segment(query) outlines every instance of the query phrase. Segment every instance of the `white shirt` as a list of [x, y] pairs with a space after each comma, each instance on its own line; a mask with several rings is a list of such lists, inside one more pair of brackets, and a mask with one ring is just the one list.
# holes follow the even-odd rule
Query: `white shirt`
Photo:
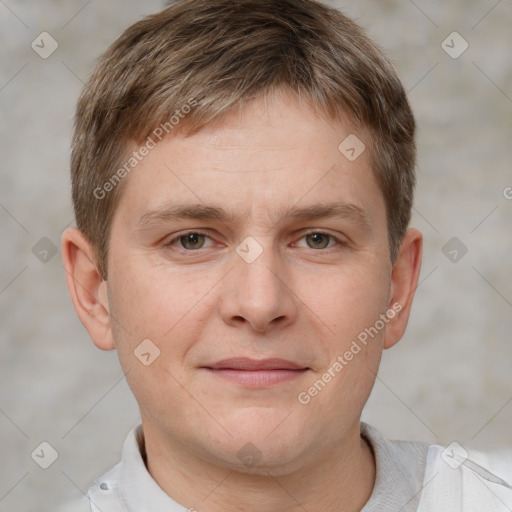
[[[467, 453], [458, 443], [453, 443], [445, 449], [441, 446], [411, 441], [388, 441], [374, 428], [361, 422], [361, 434], [369, 443], [374, 453], [376, 462], [376, 480], [370, 499], [360, 512], [512, 512], [512, 451], [490, 454], [474, 451]], [[123, 446], [121, 462], [92, 483], [87, 493], [79, 502], [69, 505], [59, 512], [187, 512], [191, 510], [184, 504], [179, 504], [164, 492], [148, 472], [143, 459], [144, 445], [142, 426], [138, 425], [130, 431]]]

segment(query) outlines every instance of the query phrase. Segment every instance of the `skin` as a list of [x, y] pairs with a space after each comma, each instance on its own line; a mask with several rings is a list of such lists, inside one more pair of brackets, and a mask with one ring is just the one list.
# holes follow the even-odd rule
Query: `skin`
[[[162, 489], [182, 505], [202, 511], [320, 511], [338, 509], [342, 502], [344, 511], [359, 511], [369, 498], [376, 478], [373, 452], [359, 434], [360, 416], [375, 381], [382, 351], [398, 342], [405, 331], [421, 265], [422, 236], [416, 229], [407, 230], [395, 263], [390, 262], [385, 203], [370, 166], [369, 150], [350, 162], [337, 147], [352, 132], [369, 147], [368, 133], [343, 122], [325, 120], [291, 94], [256, 99], [188, 137], [178, 132], [155, 147], [128, 177], [112, 223], [107, 281], [102, 281], [89, 243], [75, 227], [63, 234], [62, 248], [69, 290], [79, 317], [96, 345], [103, 350], [117, 349], [123, 371], [140, 407], [150, 473]], [[270, 358], [277, 357], [297, 362], [309, 369], [292, 379], [264, 388], [250, 388], [221, 378], [201, 366], [230, 357]], [[296, 398], [324, 374], [365, 328], [372, 326], [394, 304], [401, 304], [401, 311], [313, 398], [305, 405]], [[233, 214], [232, 219], [178, 219], [152, 214], [176, 203], [221, 206]], [[352, 204], [364, 211], [366, 222], [354, 215], [296, 219], [282, 215], [284, 210], [334, 202]], [[263, 249], [256, 261], [248, 264], [235, 250], [246, 237], [253, 237]], [[143, 339], [151, 339], [161, 354], [147, 367], [133, 353]], [[257, 449], [260, 459], [250, 466], [236, 455], [250, 441]], [[196, 230], [206, 234], [188, 242], [185, 233]]]

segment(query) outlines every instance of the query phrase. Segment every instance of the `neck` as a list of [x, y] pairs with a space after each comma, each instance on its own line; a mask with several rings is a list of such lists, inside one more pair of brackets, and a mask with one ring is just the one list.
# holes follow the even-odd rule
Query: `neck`
[[258, 474], [242, 473], [204, 460], [193, 455], [182, 445], [171, 442], [155, 429], [144, 427], [148, 471], [163, 490], [177, 502], [199, 512], [249, 511], [280, 512], [318, 512], [328, 510], [342, 510], [346, 512], [359, 512], [370, 497], [375, 482], [375, 463], [371, 447], [360, 437], [358, 421], [338, 447], [329, 447], [323, 452], [315, 452], [315, 458], [295, 471], [263, 470]]

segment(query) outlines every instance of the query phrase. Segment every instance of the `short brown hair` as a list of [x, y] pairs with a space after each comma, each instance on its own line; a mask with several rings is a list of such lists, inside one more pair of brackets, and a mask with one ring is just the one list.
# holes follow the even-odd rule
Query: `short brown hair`
[[71, 158], [72, 190], [77, 225], [94, 247], [99, 269], [106, 279], [108, 245], [111, 221], [123, 184], [111, 180], [116, 177], [120, 180], [125, 174], [120, 167], [130, 145], [144, 141], [159, 126], [170, 126], [169, 121], [187, 102], [194, 105], [179, 123], [179, 129], [193, 133], [214, 119], [249, 100], [285, 88], [311, 103], [317, 111], [334, 120], [349, 118], [368, 129], [372, 138], [370, 150], [372, 167], [385, 199], [391, 261], [394, 261], [410, 219], [415, 181], [415, 122], [403, 88], [393, 67], [374, 42], [365, 36], [359, 26], [338, 11], [314, 0], [178, 0], [160, 12], [145, 18], [128, 28], [103, 55], [84, 88], [77, 106]]

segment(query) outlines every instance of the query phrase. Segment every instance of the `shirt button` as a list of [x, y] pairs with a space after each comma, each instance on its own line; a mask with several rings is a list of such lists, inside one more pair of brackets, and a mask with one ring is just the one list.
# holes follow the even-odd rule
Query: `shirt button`
[[102, 482], [99, 487], [101, 487], [99, 488], [105, 491], [110, 489], [109, 488], [109, 487], [107, 483], [106, 482]]

